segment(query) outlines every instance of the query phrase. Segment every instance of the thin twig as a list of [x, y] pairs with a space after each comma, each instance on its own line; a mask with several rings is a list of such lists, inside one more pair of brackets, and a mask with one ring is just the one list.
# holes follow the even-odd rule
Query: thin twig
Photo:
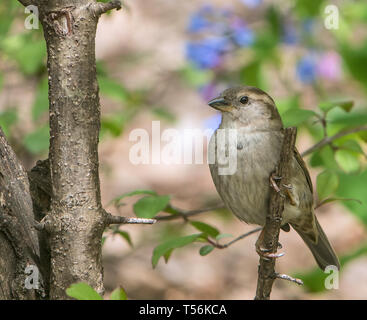
[[324, 138], [314, 145], [303, 152], [301, 155], [304, 156], [308, 155], [315, 151], [315, 150], [320, 149], [325, 146], [340, 138], [350, 134], [359, 132], [363, 131], [367, 131], [367, 126], [360, 126], [355, 128], [347, 129], [343, 130], [336, 134], [332, 136]]
[[142, 218], [131, 217], [115, 216], [105, 211], [105, 220], [107, 225], [116, 224], [154, 224], [156, 221], [156, 219], [152, 219]]
[[222, 249], [227, 248], [236, 242], [245, 238], [261, 230], [262, 228], [263, 227], [258, 227], [254, 229], [244, 234], [243, 234], [229, 242], [225, 244], [220, 244], [210, 239], [208, 239], [208, 242], [215, 247], [219, 249]]
[[275, 273], [275, 277], [280, 279], [290, 281], [295, 283], [299, 285], [303, 285], [304, 284], [302, 280], [297, 278], [292, 277], [288, 275], [284, 274]]
[[176, 213], [176, 214], [169, 215], [165, 216], [158, 216], [154, 218], [158, 221], [167, 220], [172, 220], [182, 218], [185, 220], [189, 217], [203, 213], [211, 211], [227, 208], [223, 205], [218, 205], [220, 206], [216, 206], [202, 209], [187, 211], [172, 207]]
[[274, 188], [270, 188], [270, 194], [269, 211], [267, 214], [265, 225], [258, 239], [257, 246], [266, 254], [260, 255], [260, 263], [258, 271], [258, 278], [256, 294], [255, 300], [265, 300], [270, 299], [270, 295], [274, 281], [276, 277], [275, 268], [275, 258], [281, 256], [277, 253], [280, 228], [282, 220], [282, 215], [284, 207], [285, 198], [281, 196], [285, 187], [283, 187], [289, 183], [289, 171], [290, 161], [293, 157], [293, 153], [296, 137], [297, 128], [288, 128], [284, 130], [284, 138], [280, 156], [280, 161], [274, 173], [272, 173], [270, 178], [276, 176], [281, 178], [279, 180], [280, 192], [277, 192]]
[[118, 0], [114, 0], [109, 2], [103, 3], [105, 2], [100, 2], [94, 3], [92, 7], [94, 12], [96, 16], [99, 16], [113, 9], [120, 10], [122, 6], [121, 1]]

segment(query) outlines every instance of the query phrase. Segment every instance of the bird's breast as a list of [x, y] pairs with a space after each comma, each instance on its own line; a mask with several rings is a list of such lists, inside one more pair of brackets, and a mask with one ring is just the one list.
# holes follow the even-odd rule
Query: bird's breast
[[[269, 194], [269, 176], [274, 170], [279, 160], [282, 141], [282, 134], [278, 131], [271, 131], [247, 132], [237, 129], [236, 141], [227, 139], [217, 139], [215, 133], [209, 144], [209, 154], [213, 161], [210, 165], [210, 169], [214, 183], [218, 192], [226, 205], [242, 220], [248, 223], [252, 223], [262, 225], [265, 223], [265, 219], [268, 208]], [[236, 167], [228, 174], [222, 174], [221, 168], [223, 164], [227, 166], [231, 164]], [[219, 161], [225, 157], [227, 161]]]

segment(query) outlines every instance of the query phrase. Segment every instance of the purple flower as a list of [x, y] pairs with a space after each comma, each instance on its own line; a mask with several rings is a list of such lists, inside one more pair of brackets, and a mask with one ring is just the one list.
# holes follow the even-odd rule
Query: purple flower
[[239, 1], [248, 7], [251, 8], [255, 8], [262, 4], [262, 0], [241, 0]]
[[231, 24], [231, 28], [233, 32], [232, 34], [234, 42], [241, 47], [247, 47], [253, 44], [254, 40], [254, 34], [251, 29], [250, 30], [244, 22], [244, 21], [237, 17], [235, 17], [232, 22]]
[[209, 117], [205, 119], [203, 125], [204, 129], [210, 129], [214, 130], [218, 129], [219, 126], [221, 122], [222, 118], [222, 116], [220, 112], [216, 112], [214, 115]]
[[341, 59], [339, 55], [334, 51], [331, 51], [324, 54], [320, 57], [320, 59], [317, 64], [317, 71], [320, 76], [325, 79], [332, 80], [336, 80], [340, 78], [341, 74]]
[[305, 84], [309, 84], [315, 81], [316, 79], [316, 62], [314, 57], [310, 55], [308, 56], [302, 57], [298, 62], [296, 67], [296, 71], [297, 75], [301, 82]]
[[186, 47], [186, 54], [187, 58], [195, 64], [198, 68], [203, 69], [211, 69], [219, 66], [222, 61], [222, 57], [225, 52], [229, 50], [229, 44], [227, 38], [217, 37], [213, 37], [207, 38], [197, 42], [189, 42]]

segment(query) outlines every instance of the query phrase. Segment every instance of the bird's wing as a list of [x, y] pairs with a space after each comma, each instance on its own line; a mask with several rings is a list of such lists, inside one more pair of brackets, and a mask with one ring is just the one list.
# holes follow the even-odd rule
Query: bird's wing
[[308, 170], [304, 161], [301, 156], [296, 147], [294, 149], [294, 154], [295, 158], [297, 161], [299, 165], [302, 169], [305, 176], [311, 192], [312, 195], [313, 193], [313, 187], [312, 183]]

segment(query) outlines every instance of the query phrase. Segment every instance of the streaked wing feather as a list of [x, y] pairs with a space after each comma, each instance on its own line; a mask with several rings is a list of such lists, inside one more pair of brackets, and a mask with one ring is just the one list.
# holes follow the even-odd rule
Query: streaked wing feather
[[306, 178], [308, 184], [311, 192], [312, 195], [313, 193], [313, 187], [311, 179], [306, 165], [300, 154], [297, 149], [298, 148], [294, 148], [294, 154], [296, 159], [298, 163], [302, 169]]

